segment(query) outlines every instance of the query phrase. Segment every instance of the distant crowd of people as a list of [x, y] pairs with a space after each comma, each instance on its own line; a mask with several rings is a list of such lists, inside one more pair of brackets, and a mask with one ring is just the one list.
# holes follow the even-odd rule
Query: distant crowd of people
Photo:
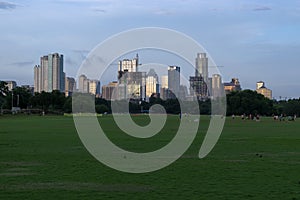
[[283, 121], [287, 120], [288, 121], [295, 121], [297, 117], [296, 113], [294, 116], [288, 116], [284, 114], [279, 115], [281, 116], [275, 115], [273, 115], [273, 119], [276, 120]]
[[[284, 114], [279, 115], [275, 115], [273, 114], [272, 116], [275, 121], [295, 121], [297, 117], [296, 113], [294, 116], [288, 116]], [[253, 114], [245, 115], [247, 114], [242, 114], [241, 117], [242, 120], [249, 120], [260, 121], [260, 117], [261, 118], [259, 114], [251, 115]], [[237, 118], [236, 117], [233, 113], [232, 118], [233, 119]]]

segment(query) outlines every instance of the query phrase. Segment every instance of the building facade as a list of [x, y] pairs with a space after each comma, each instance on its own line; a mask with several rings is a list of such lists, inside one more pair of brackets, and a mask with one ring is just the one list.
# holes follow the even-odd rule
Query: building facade
[[40, 58], [40, 65], [36, 65], [34, 68], [34, 91], [39, 93], [43, 91], [47, 92], [51, 92], [54, 90], [58, 90], [62, 92], [66, 91], [65, 90], [65, 74], [63, 71], [63, 55], [59, 55], [58, 53], [57, 53], [46, 55]]
[[102, 98], [106, 99], [107, 100], [114, 100], [113, 95], [114, 90], [117, 89], [118, 83], [117, 81], [113, 81], [115, 82], [111, 82], [107, 85], [103, 85], [102, 88]]
[[88, 93], [89, 91], [89, 80], [86, 76], [82, 74], [82, 75], [79, 76], [78, 83], [78, 92], [83, 93]]
[[169, 95], [168, 93], [169, 98], [176, 99], [174, 98], [178, 97], [180, 89], [180, 67], [176, 66], [169, 66], [168, 69], [168, 87]]
[[66, 97], [71, 96], [72, 96], [73, 92], [75, 92], [76, 88], [76, 82], [74, 78], [70, 77], [66, 77], [65, 84], [65, 95]]
[[148, 73], [147, 72], [146, 81], [146, 96], [147, 98], [151, 97], [152, 94], [156, 94], [159, 93], [159, 80], [158, 76], [155, 71], [154, 69], [150, 69]]
[[195, 77], [199, 77], [202, 76], [203, 78], [205, 83], [207, 84], [208, 82], [208, 59], [206, 55], [206, 53], [198, 53], [196, 59], [196, 64]]
[[95, 95], [96, 97], [100, 97], [100, 81], [98, 80], [89, 80], [89, 85], [88, 83], [89, 87], [89, 93]]
[[222, 79], [220, 75], [218, 74], [213, 74], [212, 76], [211, 87], [211, 91], [210, 93], [213, 98], [220, 97], [222, 96], [222, 93], [224, 89], [222, 82]]
[[136, 57], [130, 60], [131, 59], [124, 59], [119, 61], [118, 66], [118, 79], [121, 79], [123, 74], [127, 72], [138, 72], [139, 60], [138, 54], [137, 53]]
[[206, 55], [206, 53], [198, 53], [196, 58], [195, 67], [195, 76], [190, 76], [189, 83], [190, 81], [190, 96], [199, 100], [207, 99], [209, 95], [209, 91], [212, 90], [211, 85], [212, 79], [208, 77], [208, 59]]
[[260, 81], [256, 83], [256, 92], [263, 95], [267, 98], [272, 99], [272, 90], [269, 89], [265, 87], [265, 83], [262, 81]]
[[227, 95], [228, 94], [231, 92], [236, 91], [241, 91], [241, 86], [239, 81], [238, 78], [232, 78], [231, 82], [227, 83], [224, 83], [224, 89]]
[[191, 76], [189, 80], [190, 84], [190, 95], [200, 100], [208, 98], [208, 87], [205, 81], [204, 82], [204, 78], [200, 75], [201, 76]]
[[164, 76], [161, 76], [160, 93], [160, 97], [165, 100], [168, 98], [168, 76], [166, 75], [162, 75]]

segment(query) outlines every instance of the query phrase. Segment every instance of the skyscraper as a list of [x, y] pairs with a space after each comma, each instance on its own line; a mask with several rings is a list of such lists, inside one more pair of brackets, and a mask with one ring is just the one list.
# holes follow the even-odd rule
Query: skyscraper
[[213, 74], [212, 77], [212, 91], [210, 91], [212, 97], [221, 97], [223, 89], [224, 88], [222, 83], [222, 79], [220, 75], [218, 74]]
[[88, 93], [89, 91], [89, 82], [88, 78], [84, 75], [80, 75], [79, 77], [78, 84], [78, 91], [82, 93]]
[[118, 79], [120, 79], [124, 73], [129, 72], [138, 72], [139, 60], [138, 53], [135, 58], [131, 60], [127, 59], [120, 60], [118, 64]]
[[66, 77], [65, 84], [65, 95], [68, 96], [72, 96], [73, 93], [76, 89], [76, 83], [75, 79], [70, 77]]
[[[115, 100], [113, 94], [114, 90], [117, 89], [118, 83], [117, 81], [113, 81], [115, 82], [111, 82], [107, 85], [103, 85], [102, 88], [102, 98], [106, 99], [107, 100]], [[117, 93], [117, 91], [114, 92]]]
[[138, 53], [135, 58], [131, 60], [127, 59], [126, 59], [119, 61], [118, 70], [118, 82], [119, 82], [117, 90], [118, 92], [118, 99], [145, 99], [146, 97], [146, 73], [144, 72], [139, 72], [138, 69], [139, 64], [139, 60]]
[[40, 93], [42, 90], [42, 82], [41, 77], [42, 79], [41, 74], [41, 69], [40, 65], [36, 65], [34, 68], [34, 92]]
[[168, 69], [168, 88], [170, 93], [169, 94], [169, 98], [174, 98], [178, 97], [180, 88], [180, 67], [176, 66], [169, 66]]
[[89, 80], [89, 93], [95, 95], [97, 97], [101, 96], [100, 95], [100, 81], [98, 80]]
[[208, 98], [209, 94], [208, 93], [208, 88], [212, 88], [210, 87], [212, 86], [207, 84], [211, 82], [211, 79], [208, 78], [208, 58], [206, 57], [206, 53], [198, 53], [196, 59], [195, 66], [195, 76], [190, 76], [189, 83], [190, 81], [190, 94], [195, 97], [199, 100]]
[[160, 90], [160, 97], [165, 100], [168, 98], [168, 76], [166, 75], [162, 76], [161, 77], [161, 83], [160, 87], [161, 85]]
[[51, 54], [41, 57], [41, 64], [34, 67], [34, 87], [35, 92], [40, 92], [44, 91], [47, 92], [51, 92], [54, 90], [58, 90], [62, 92], [66, 91], [65, 90], [65, 74], [63, 71], [63, 55], [59, 55], [58, 53], [53, 53], [55, 54]]
[[154, 93], [159, 93], [159, 87], [158, 89], [159, 83], [159, 81], [158, 76], [155, 71], [154, 69], [150, 69], [146, 77], [146, 96], [149, 97]]
[[202, 76], [206, 84], [208, 83], [208, 58], [206, 57], [206, 53], [198, 53], [196, 59], [196, 64], [195, 77], [199, 77]]
[[189, 83], [190, 81], [190, 95], [197, 98], [199, 100], [205, 99], [208, 98], [208, 87], [202, 76], [190, 76]]

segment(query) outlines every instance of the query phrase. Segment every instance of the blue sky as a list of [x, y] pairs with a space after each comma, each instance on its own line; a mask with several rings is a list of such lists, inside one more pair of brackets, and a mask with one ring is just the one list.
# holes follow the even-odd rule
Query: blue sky
[[179, 31], [192, 37], [206, 49], [217, 64], [225, 67], [220, 68], [224, 81], [228, 81], [233, 77], [239, 78], [243, 88], [254, 89], [257, 81], [264, 80], [268, 88], [272, 89], [275, 98], [284, 97], [300, 97], [300, 84], [299, 80], [300, 70], [300, 0], [281, 1], [277, 0], [217, 0], [213, 1], [207, 0], [168, 0], [164, 1], [154, 0], [150, 1], [116, 0], [54, 0], [50, 1], [34, 0], [18, 0], [4, 1], [0, 0], [0, 79], [15, 80], [20, 84], [33, 84], [33, 66], [39, 63], [40, 56], [57, 52], [65, 55], [65, 70], [68, 76], [75, 76], [80, 65], [87, 53], [99, 43], [112, 35], [129, 29], [149, 26], [169, 28]]

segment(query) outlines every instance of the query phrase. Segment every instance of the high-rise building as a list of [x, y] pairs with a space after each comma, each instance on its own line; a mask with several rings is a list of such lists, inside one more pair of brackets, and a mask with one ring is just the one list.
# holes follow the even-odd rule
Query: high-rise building
[[76, 83], [75, 79], [70, 77], [66, 77], [65, 84], [65, 95], [68, 96], [72, 96], [73, 93], [76, 89]]
[[124, 73], [129, 72], [138, 72], [139, 60], [138, 53], [135, 58], [131, 60], [127, 59], [120, 60], [118, 64], [118, 79], [120, 79]]
[[195, 77], [199, 77], [202, 76], [206, 84], [208, 83], [208, 58], [206, 57], [206, 53], [198, 53], [196, 59], [196, 64]]
[[168, 88], [168, 76], [167, 75], [163, 75], [162, 77], [161, 75], [161, 88]]
[[112, 82], [111, 82], [107, 85], [103, 85], [102, 88], [102, 98], [106, 99], [107, 100], [114, 100], [113, 96], [113, 92], [116, 88], [117, 90], [118, 82], [116, 81]]
[[160, 93], [160, 97], [165, 100], [168, 98], [168, 76], [166, 75], [162, 75], [164, 76], [161, 76]]
[[65, 90], [65, 74], [63, 71], [63, 55], [59, 55], [58, 53], [53, 53], [55, 54], [51, 54], [41, 57], [41, 64], [34, 67], [34, 87], [35, 92], [40, 92], [44, 91], [47, 92], [51, 92], [54, 90], [58, 90], [62, 92], [66, 91]]
[[224, 83], [224, 89], [226, 93], [227, 94], [233, 91], [241, 91], [241, 86], [239, 81], [238, 78], [232, 78], [231, 82], [227, 83]]
[[97, 97], [101, 96], [100, 95], [100, 81], [98, 80], [89, 80], [89, 93], [95, 95]]
[[174, 98], [178, 97], [180, 88], [180, 67], [176, 66], [169, 66], [168, 69], [168, 80], [169, 98], [175, 99]]
[[146, 97], [146, 72], [125, 72], [119, 80], [118, 89], [118, 99], [145, 99]]
[[41, 74], [41, 69], [40, 65], [36, 65], [34, 68], [34, 92], [40, 93], [42, 90], [42, 82], [41, 77], [42, 79]]
[[262, 81], [260, 81], [256, 83], [256, 88], [257, 86], [256, 92], [263, 95], [267, 98], [272, 99], [272, 90], [269, 89], [265, 87], [265, 83]]
[[204, 78], [200, 75], [201, 76], [190, 76], [189, 83], [190, 81], [190, 95], [194, 97], [199, 100], [207, 99], [208, 97], [208, 87], [205, 81], [204, 82]]
[[146, 73], [144, 72], [139, 72], [138, 69], [139, 64], [139, 60], [138, 53], [135, 58], [131, 60], [127, 59], [125, 59], [121, 61], [119, 61], [118, 68], [118, 84], [117, 88], [118, 92], [118, 99], [145, 99], [146, 97]]
[[78, 85], [78, 91], [82, 93], [88, 93], [89, 91], [89, 80], [86, 76], [82, 74], [82, 75], [79, 76]]
[[195, 66], [195, 76], [190, 76], [189, 83], [190, 81], [190, 95], [193, 97], [197, 98], [198, 100], [207, 99], [209, 95], [209, 90], [213, 90], [212, 89], [211, 85], [212, 79], [208, 77], [208, 58], [206, 57], [206, 53], [198, 53], [196, 59]]
[[224, 88], [222, 83], [222, 79], [220, 75], [218, 74], [213, 74], [212, 77], [212, 84], [211, 82], [212, 87], [210, 92], [212, 97], [221, 97], [222, 95], [223, 88]]
[[146, 77], [146, 96], [149, 97], [153, 94], [155, 94], [159, 93], [159, 81], [158, 76], [155, 71], [154, 69], [150, 69]]

